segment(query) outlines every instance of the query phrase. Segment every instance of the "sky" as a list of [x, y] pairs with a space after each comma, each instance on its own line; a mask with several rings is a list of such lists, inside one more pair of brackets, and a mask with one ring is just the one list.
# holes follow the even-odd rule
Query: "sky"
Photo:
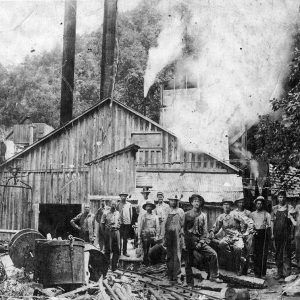
[[[52, 48], [57, 45], [62, 45], [63, 31], [64, 5], [64, 0], [34, 0], [30, 1], [24, 0], [0, 0], [0, 63], [5, 66], [13, 65], [21, 63], [26, 55], [35, 55]], [[103, 19], [103, 6], [104, 0], [77, 0], [77, 34], [94, 31], [101, 26]], [[134, 8], [140, 0], [119, 0], [118, 4], [118, 8], [120, 12], [128, 11]]]

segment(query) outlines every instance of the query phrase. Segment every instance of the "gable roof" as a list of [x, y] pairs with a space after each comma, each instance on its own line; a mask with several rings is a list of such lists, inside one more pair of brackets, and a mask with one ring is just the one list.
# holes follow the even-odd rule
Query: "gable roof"
[[[114, 103], [126, 110], [147, 121], [160, 129], [165, 132], [175, 137], [176, 138], [175, 134], [165, 128], [159, 124], [147, 117], [138, 112], [124, 104], [116, 100], [112, 100], [111, 98], [106, 98], [106, 99], [99, 101], [88, 109], [78, 116], [74, 118], [65, 124], [52, 131], [48, 134], [39, 140], [38, 140], [26, 148], [22, 151], [16, 154], [1, 164], [0, 167], [4, 166], [8, 163], [21, 156], [29, 151], [34, 148], [56, 135], [60, 133], [67, 128], [74, 125], [72, 124], [85, 118], [88, 115], [92, 113], [100, 107], [107, 103], [107, 102]], [[232, 169], [234, 171], [238, 173], [239, 169], [232, 165], [214, 156], [209, 153], [204, 153], [215, 159], [221, 163], [228, 168]]]

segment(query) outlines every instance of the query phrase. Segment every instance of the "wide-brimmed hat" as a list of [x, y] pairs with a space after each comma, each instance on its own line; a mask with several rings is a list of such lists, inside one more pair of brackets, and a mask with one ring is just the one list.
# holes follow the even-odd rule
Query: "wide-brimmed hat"
[[149, 200], [145, 200], [147, 201], [143, 204], [142, 208], [145, 210], [146, 210], [146, 206], [149, 205], [151, 205], [152, 206], [152, 210], [156, 208], [156, 205], [152, 202], [154, 201]]
[[227, 204], [233, 205], [233, 201], [230, 199], [226, 197], [225, 196], [222, 200], [222, 204], [229, 203]]
[[267, 200], [262, 196], [258, 196], [253, 202], [256, 204], [257, 201], [262, 201], [263, 203]]
[[165, 197], [164, 196], [163, 192], [159, 192], [161, 191], [157, 192], [157, 196], [161, 195], [161, 196]]
[[128, 193], [124, 192], [122, 192], [118, 195], [121, 196], [123, 195], [127, 197], [128, 195]]
[[172, 196], [167, 198], [169, 200], [175, 200], [179, 201], [180, 200], [176, 194], [173, 198]]
[[189, 201], [191, 205], [194, 198], [198, 198], [202, 203], [203, 206], [205, 204], [205, 200], [204, 199], [201, 195], [197, 194], [193, 194], [189, 197]]
[[239, 198], [235, 200], [234, 201], [235, 206], [239, 201], [244, 201], [245, 200], [244, 197], [241, 197]]
[[284, 190], [280, 190], [277, 195], [278, 196], [282, 195], [282, 196], [286, 197], [286, 191]]

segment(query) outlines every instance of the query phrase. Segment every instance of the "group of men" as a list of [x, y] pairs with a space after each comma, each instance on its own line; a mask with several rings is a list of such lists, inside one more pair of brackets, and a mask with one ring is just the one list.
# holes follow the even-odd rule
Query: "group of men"
[[[175, 282], [181, 273], [181, 267], [182, 255], [185, 263], [186, 280], [187, 284], [193, 285], [193, 274], [192, 267], [206, 267], [211, 281], [220, 282], [219, 275], [219, 258], [228, 261], [233, 261], [234, 268], [238, 275], [247, 274], [248, 266], [252, 265], [255, 276], [264, 277], [266, 273], [269, 248], [275, 243], [275, 258], [278, 271], [277, 279], [289, 276], [291, 272], [291, 246], [292, 230], [295, 226], [296, 253], [300, 269], [300, 204], [294, 208], [286, 203], [286, 196], [284, 191], [280, 191], [278, 195], [278, 205], [273, 207], [271, 214], [265, 210], [265, 199], [261, 195], [254, 200], [256, 209], [253, 213], [245, 209], [244, 199], [231, 200], [227, 198], [222, 199], [223, 213], [218, 216], [212, 228], [208, 228], [207, 214], [203, 211], [205, 202], [204, 198], [197, 194], [191, 195], [189, 199], [192, 209], [186, 212], [179, 208], [179, 200], [177, 196], [168, 198], [168, 204], [164, 203], [164, 196], [162, 192], [158, 192], [156, 202], [146, 200], [140, 205], [137, 229], [138, 245], [143, 251], [143, 264], [153, 263], [153, 249], [163, 249], [165, 254], [169, 280]], [[112, 201], [109, 206], [102, 205], [95, 216], [90, 213], [87, 205], [85, 212], [75, 217], [71, 222], [74, 227], [80, 230], [82, 238], [88, 242], [94, 242], [95, 236], [90, 233], [95, 219], [99, 224], [99, 246], [109, 261], [112, 252], [111, 266], [112, 270], [116, 270], [121, 250], [126, 257], [128, 234], [132, 227], [133, 207], [127, 200], [127, 193], [120, 193], [120, 203]]]

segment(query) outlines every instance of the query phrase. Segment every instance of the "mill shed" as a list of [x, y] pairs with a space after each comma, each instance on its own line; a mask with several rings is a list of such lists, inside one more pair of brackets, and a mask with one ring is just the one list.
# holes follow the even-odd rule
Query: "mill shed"
[[[147, 181], [151, 185], [153, 191], [161, 190], [168, 195], [175, 193], [182, 195], [182, 200], [187, 201], [189, 193], [200, 192], [212, 203], [220, 203], [223, 193], [230, 193], [233, 198], [238, 197], [242, 192], [242, 180], [238, 175], [238, 169], [233, 166], [205, 153], [187, 152], [174, 135], [157, 123], [119, 102], [105, 99], [92, 107], [79, 116], [30, 145], [22, 151], [4, 162], [0, 167], [1, 229], [19, 229], [29, 227], [36, 228], [47, 227], [38, 215], [55, 215], [55, 210], [65, 211], [67, 205], [72, 205], [73, 213], [80, 211], [80, 205], [95, 196], [116, 196], [121, 189], [125, 189], [134, 198], [140, 198], [140, 183]], [[61, 228], [65, 224], [57, 224]]]

